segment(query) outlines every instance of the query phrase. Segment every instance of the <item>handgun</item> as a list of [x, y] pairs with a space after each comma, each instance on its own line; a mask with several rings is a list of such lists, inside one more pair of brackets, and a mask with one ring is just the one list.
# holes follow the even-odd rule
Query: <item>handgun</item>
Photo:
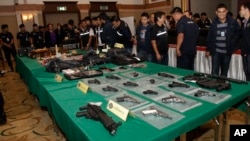
[[143, 91], [143, 95], [144, 94], [157, 95], [159, 93], [157, 91], [149, 90], [145, 90], [147, 91]]
[[95, 79], [91, 80], [88, 80], [88, 83], [91, 84], [101, 84], [101, 82], [99, 80]]
[[135, 72], [134, 72], [130, 74], [134, 77], [138, 77], [139, 75], [139, 73]]
[[144, 116], [147, 115], [153, 115], [157, 117], [168, 118], [168, 119], [172, 119], [173, 118], [166, 113], [159, 110], [155, 107], [154, 106], [150, 106], [149, 110], [143, 110], [142, 113]]
[[125, 86], [129, 86], [134, 87], [140, 86], [138, 84], [130, 81], [128, 81], [122, 84]]
[[177, 96], [170, 95], [170, 96], [163, 98], [162, 99], [162, 103], [182, 103], [183, 104], [187, 102], [184, 100], [184, 99], [176, 97]]
[[199, 97], [207, 96], [212, 97], [216, 96], [216, 94], [209, 92], [201, 90], [198, 90], [194, 95], [194, 96]]
[[172, 75], [162, 72], [161, 72], [157, 74], [159, 75], [157, 76], [160, 76], [174, 79], [175, 77]]
[[129, 102], [136, 103], [140, 104], [142, 102], [140, 102], [136, 99], [130, 96], [126, 95], [125, 95], [121, 97], [118, 97], [116, 98], [117, 102]]
[[120, 80], [121, 78], [117, 76], [113, 75], [107, 75], [106, 78], [109, 79]]
[[172, 83], [168, 85], [170, 88], [179, 87], [189, 88], [190, 86], [184, 83], [181, 83], [173, 81]]
[[149, 80], [150, 84], [155, 84], [155, 79], [151, 79]]
[[118, 89], [111, 87], [112, 86], [108, 86], [101, 89], [104, 91], [114, 92], [118, 92]]

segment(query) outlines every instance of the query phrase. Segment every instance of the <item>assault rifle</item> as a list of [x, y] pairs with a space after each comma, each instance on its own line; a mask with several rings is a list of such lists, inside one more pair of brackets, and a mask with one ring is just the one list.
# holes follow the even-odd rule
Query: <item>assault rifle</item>
[[83, 116], [88, 119], [92, 119], [98, 121], [100, 121], [103, 125], [109, 132], [111, 135], [115, 135], [117, 131], [118, 125], [119, 127], [122, 123], [121, 122], [117, 122], [117, 123], [102, 110], [100, 106], [89, 104], [85, 105], [87, 106], [80, 107], [80, 112], [78, 112], [76, 113], [76, 117], [83, 117]]
[[194, 73], [193, 76], [199, 76], [205, 78], [203, 77], [207, 78], [211, 78], [221, 80], [227, 81], [240, 84], [248, 84], [248, 82], [243, 80], [241, 80], [230, 78], [223, 76], [214, 75], [210, 74], [202, 73]]

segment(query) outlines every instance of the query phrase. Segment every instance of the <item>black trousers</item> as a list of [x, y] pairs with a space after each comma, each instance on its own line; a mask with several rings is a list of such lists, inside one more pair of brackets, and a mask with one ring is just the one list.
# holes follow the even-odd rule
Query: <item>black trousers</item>
[[249, 81], [250, 81], [250, 55], [242, 55], [243, 67], [246, 77], [246, 80]]
[[194, 63], [195, 55], [182, 54], [182, 55], [177, 57], [177, 68], [187, 69], [190, 70], [194, 70]]
[[11, 59], [11, 54], [15, 60], [16, 58], [16, 54], [17, 54], [16, 50], [14, 46], [12, 46], [12, 48], [3, 47], [3, 49], [5, 56], [6, 59], [9, 67], [10, 67], [11, 71], [14, 71], [14, 67], [13, 67]]
[[[232, 54], [220, 53], [214, 53], [210, 56], [212, 56], [212, 74], [215, 75], [219, 75], [227, 77], [227, 75], [229, 68], [230, 63]], [[220, 74], [218, 73], [221, 72]]]

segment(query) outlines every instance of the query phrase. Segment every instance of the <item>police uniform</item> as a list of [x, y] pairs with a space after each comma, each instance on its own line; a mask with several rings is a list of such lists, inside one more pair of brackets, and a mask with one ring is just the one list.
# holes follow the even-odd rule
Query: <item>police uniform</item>
[[83, 46], [84, 48], [90, 45], [88, 44], [90, 36], [93, 36], [94, 35], [93, 31], [94, 30], [89, 27], [85, 28], [87, 29], [80, 29], [82, 28], [79, 29], [80, 33], [79, 32], [80, 36], [80, 39], [82, 44], [82, 48]]
[[180, 68], [192, 70], [194, 70], [194, 61], [196, 53], [197, 40], [199, 35], [199, 28], [196, 23], [189, 18], [185, 17], [187, 16], [182, 16], [180, 20], [178, 22], [176, 26], [177, 28], [177, 34], [182, 33], [184, 34], [184, 38], [180, 48], [181, 56], [178, 56], [177, 59], [177, 67]]
[[100, 36], [101, 36], [102, 43], [111, 47], [113, 47], [115, 43], [115, 37], [116, 33], [114, 32], [116, 32], [113, 27], [112, 23], [110, 21], [106, 21], [106, 22], [103, 27], [103, 31]]
[[122, 44], [124, 47], [125, 48], [129, 50], [133, 49], [132, 48], [133, 42], [132, 44], [131, 38], [132, 40], [132, 36], [129, 26], [125, 22], [121, 20], [120, 22], [121, 22], [120, 26], [116, 29], [115, 42], [116, 43]]
[[[6, 60], [7, 60], [8, 65], [11, 69], [13, 72], [14, 70], [11, 59], [11, 53], [13, 57], [16, 58], [16, 52], [15, 48], [14, 43], [10, 46], [12, 47], [10, 48], [4, 45], [2, 45], [2, 48], [4, 52]], [[13, 39], [13, 35], [9, 32], [5, 33], [0, 33], [0, 39], [1, 39], [3, 43], [10, 44], [12, 39]]]
[[154, 62], [166, 65], [168, 65], [168, 35], [167, 31], [166, 26], [162, 25], [163, 26], [158, 26], [160, 25], [156, 24], [152, 27], [151, 32], [151, 41], [154, 40], [156, 41], [156, 45], [159, 53], [162, 57], [161, 61], [159, 62], [157, 61], [155, 53], [153, 54], [154, 60], [153, 58]]
[[103, 26], [98, 26], [96, 31], [96, 35], [98, 47], [98, 49], [103, 49], [104, 48], [104, 44], [101, 39], [101, 37], [103, 33]]
[[31, 33], [31, 37], [33, 41], [33, 46], [34, 44], [35, 48], [43, 48], [44, 46], [42, 34], [40, 31], [35, 32], [37, 31], [32, 31]]
[[24, 32], [18, 32], [17, 35], [17, 39], [19, 39], [20, 43], [20, 47], [23, 48], [30, 47], [31, 46], [29, 38], [30, 38], [30, 33], [26, 31]]
[[246, 80], [249, 81], [250, 81], [250, 19], [249, 17], [248, 21], [246, 21], [242, 28], [242, 38], [241, 47], [243, 62], [243, 68], [246, 76]]

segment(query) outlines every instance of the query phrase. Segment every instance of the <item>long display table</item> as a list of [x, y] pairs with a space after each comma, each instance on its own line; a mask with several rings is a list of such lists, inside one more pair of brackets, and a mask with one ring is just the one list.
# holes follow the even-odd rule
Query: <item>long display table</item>
[[[53, 117], [60, 128], [65, 134], [69, 141], [101, 141], [105, 140], [114, 141], [123, 141], [129, 140], [138, 141], [142, 140], [147, 141], [170, 141], [183, 134], [195, 128], [200, 126], [215, 117], [222, 113], [237, 103], [243, 100], [250, 95], [250, 85], [232, 83], [232, 89], [223, 91], [224, 93], [230, 96], [228, 98], [216, 104], [208, 101], [199, 99], [181, 92], [176, 92], [177, 95], [182, 97], [199, 103], [198, 105], [189, 109], [181, 111], [172, 107], [168, 107], [158, 103], [157, 101], [153, 100], [129, 91], [130, 94], [141, 98], [148, 102], [148, 103], [142, 106], [149, 104], [154, 104], [182, 116], [179, 120], [172, 123], [170, 121], [169, 125], [162, 128], [157, 128], [138, 116], [129, 116], [127, 120], [119, 127], [115, 136], [110, 135], [100, 122], [89, 119], [76, 117], [76, 112], [78, 112], [80, 107], [85, 105], [89, 102], [102, 102], [102, 109], [116, 121], [123, 121], [106, 109], [108, 101], [106, 97], [94, 91], [96, 87], [92, 87], [87, 94], [83, 94], [76, 86], [79, 80], [69, 81], [65, 79], [60, 83], [56, 82], [54, 78], [55, 74], [46, 72], [44, 67], [40, 65], [37, 61], [24, 57], [17, 57], [17, 70], [28, 86], [30, 91], [38, 98], [41, 106], [47, 107], [48, 111]], [[165, 66], [147, 62], [145, 68], [132, 68], [131, 71], [143, 74], [147, 77], [158, 73], [159, 72], [164, 72], [183, 77], [194, 72], [186, 70]], [[111, 64], [104, 65], [112, 68], [118, 66]], [[187, 83], [195, 88], [198, 88], [197, 84]], [[141, 87], [146, 89], [151, 88], [148, 84]], [[126, 72], [120, 72], [119, 75], [130, 74]], [[158, 87], [162, 87], [166, 86], [164, 79], [163, 85]], [[181, 82], [181, 78], [177, 79]]]

